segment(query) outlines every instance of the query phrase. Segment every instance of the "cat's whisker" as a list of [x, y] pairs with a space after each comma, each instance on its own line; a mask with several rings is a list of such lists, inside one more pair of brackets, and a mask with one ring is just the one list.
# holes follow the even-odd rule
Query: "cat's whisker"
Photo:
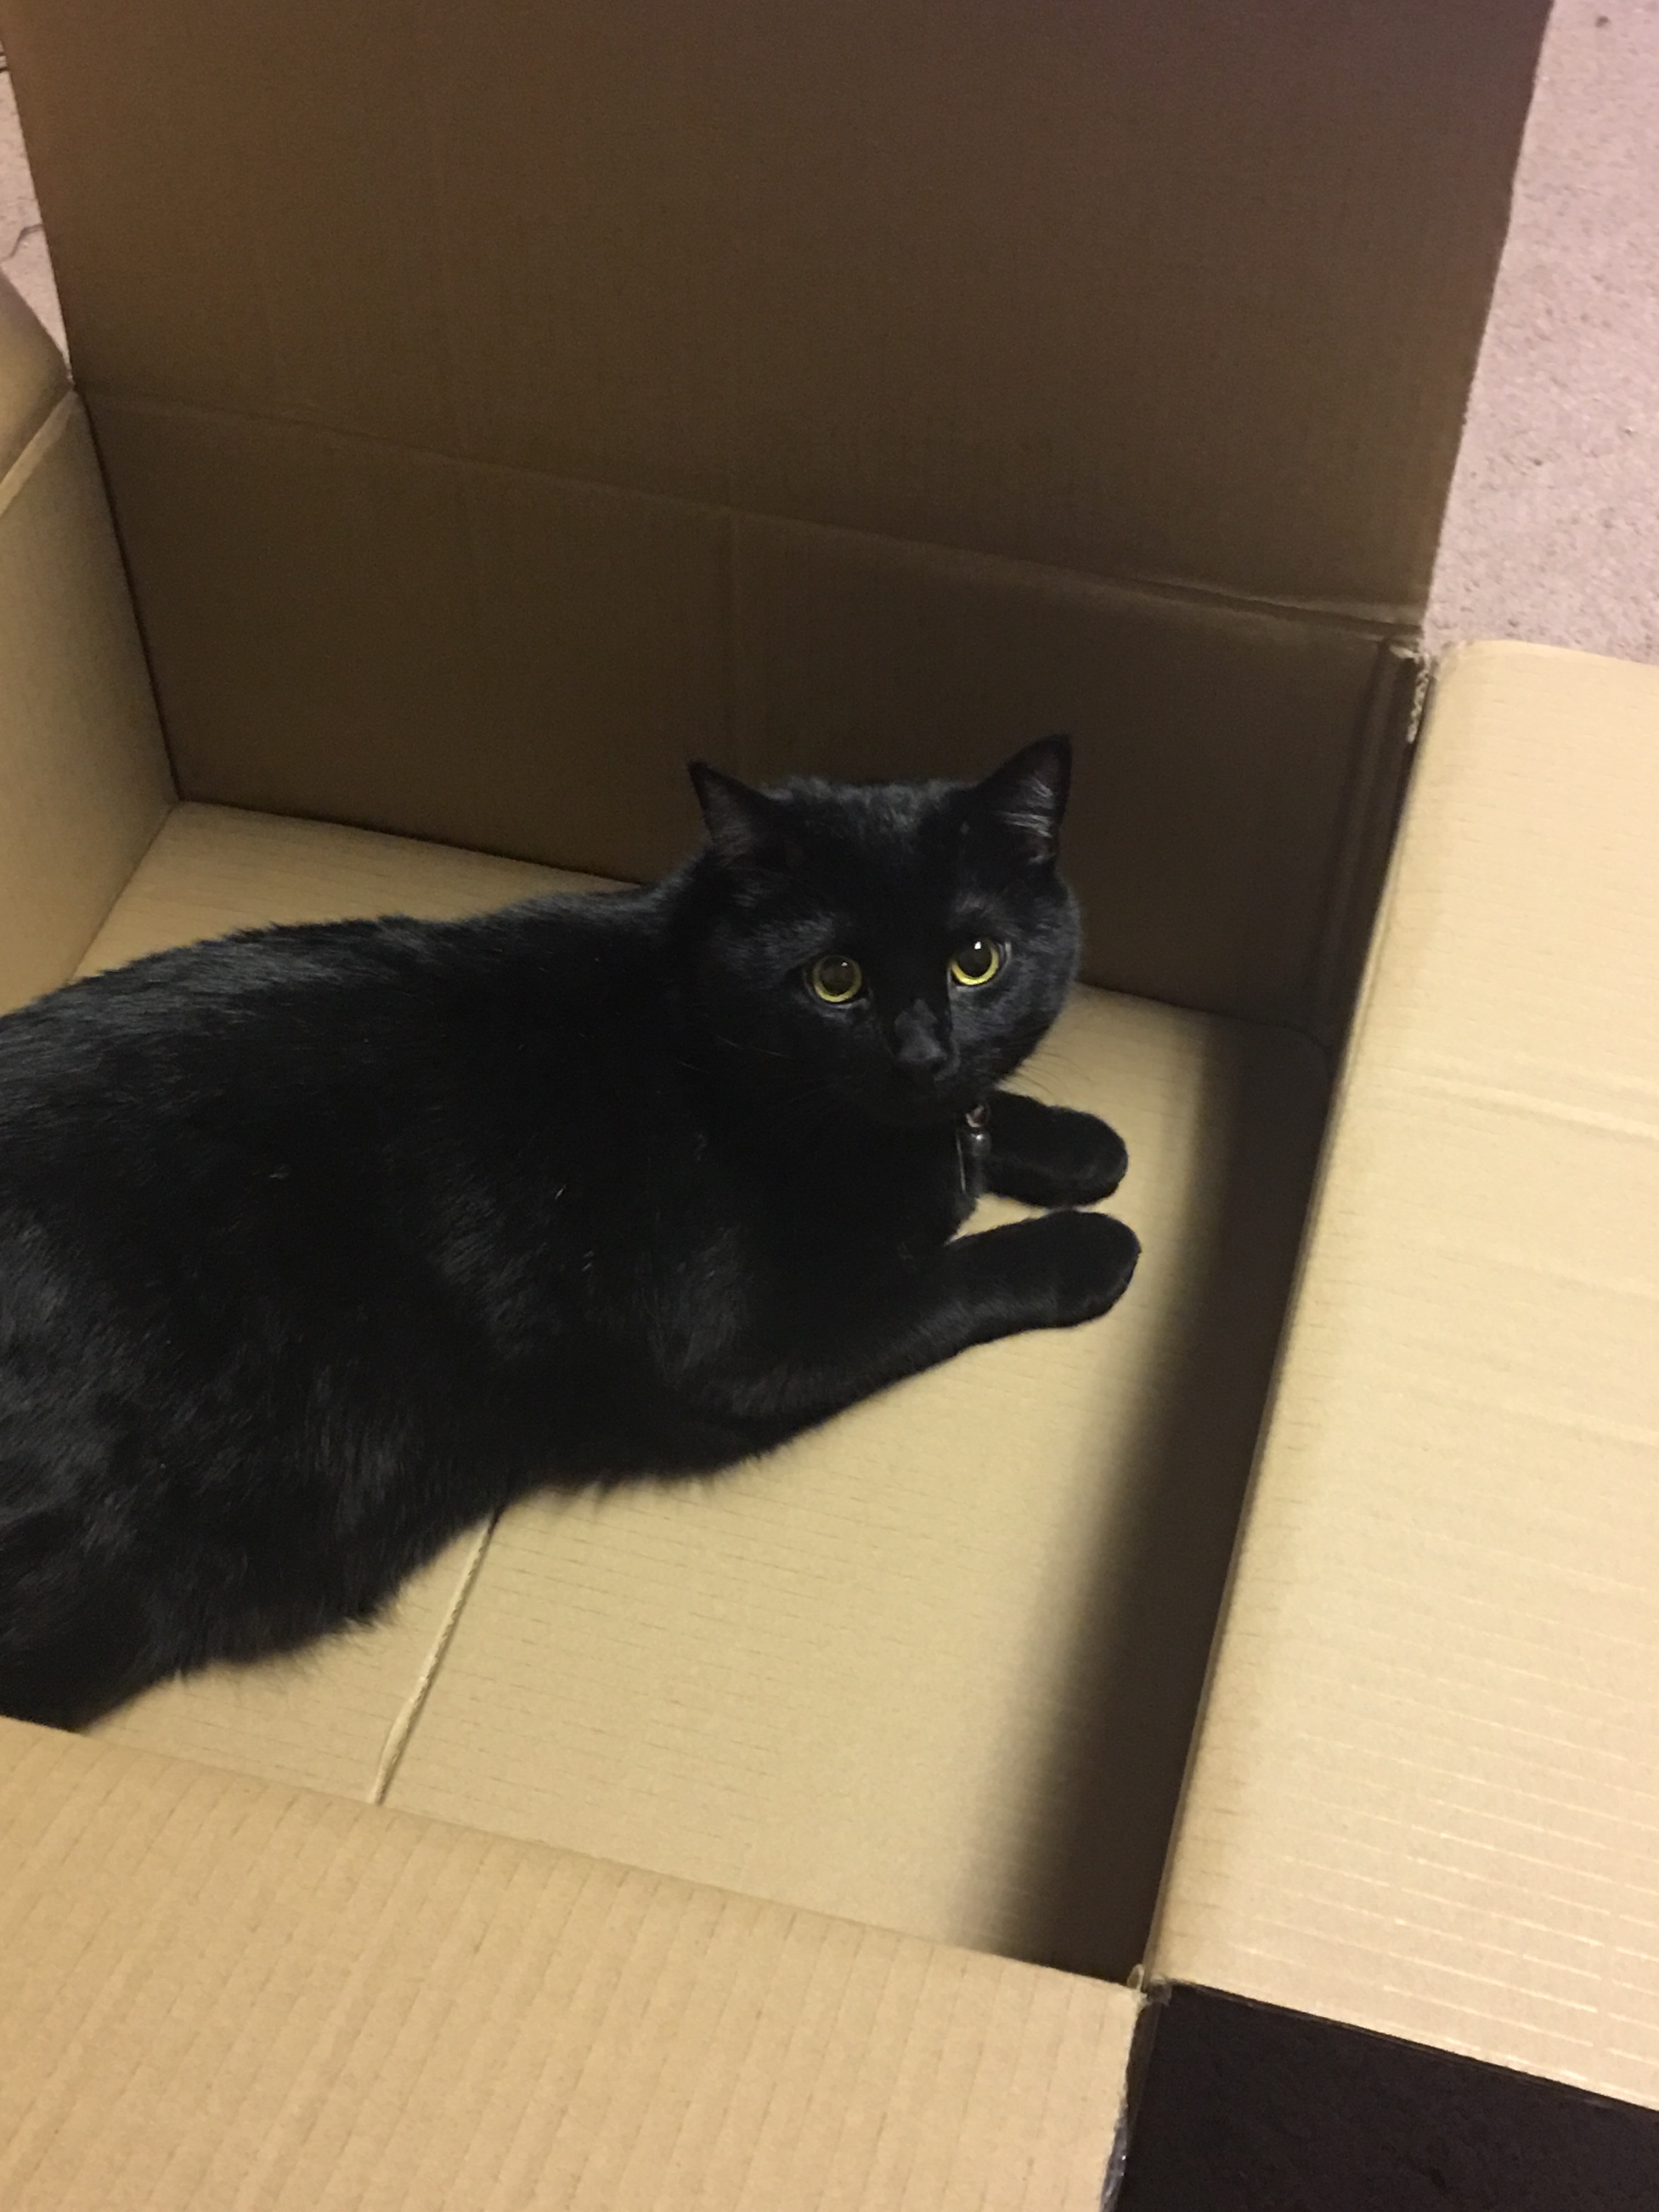
[[761, 1045], [750, 1040], [741, 1040], [731, 1038], [721, 1033], [714, 1032], [714, 1041], [726, 1049], [784, 1060], [793, 1060], [793, 1055], [782, 1050]]

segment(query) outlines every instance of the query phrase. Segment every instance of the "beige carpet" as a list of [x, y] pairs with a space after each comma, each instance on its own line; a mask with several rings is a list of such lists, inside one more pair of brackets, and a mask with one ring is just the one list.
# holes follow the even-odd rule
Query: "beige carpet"
[[23, 146], [9, 76], [0, 73], [0, 269], [62, 345], [64, 332], [50, 262]]
[[1427, 629], [1436, 647], [1459, 637], [1517, 637], [1659, 662], [1659, 0], [1556, 0], [1516, 185], [1514, 216], [1472, 400], [1435, 577]]
[[[1437, 647], [1462, 636], [1516, 636], [1659, 662], [1659, 0], [1557, 0], [1516, 186], [1515, 217], [1474, 393], [1428, 617], [1430, 641]], [[62, 335], [49, 263], [7, 80], [0, 75], [0, 266], [53, 330]]]

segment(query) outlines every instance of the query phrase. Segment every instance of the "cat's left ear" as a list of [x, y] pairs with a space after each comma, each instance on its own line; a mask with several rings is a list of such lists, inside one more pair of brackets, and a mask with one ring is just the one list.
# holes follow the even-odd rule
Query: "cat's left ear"
[[1029, 744], [975, 786], [971, 793], [971, 806], [981, 819], [989, 819], [1015, 841], [1024, 858], [1033, 864], [1052, 862], [1058, 854], [1059, 833], [1069, 792], [1072, 757], [1071, 741], [1064, 736], [1051, 736]]

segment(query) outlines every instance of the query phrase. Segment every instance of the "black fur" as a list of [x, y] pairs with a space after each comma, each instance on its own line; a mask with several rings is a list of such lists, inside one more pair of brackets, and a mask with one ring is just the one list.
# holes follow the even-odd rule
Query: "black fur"
[[[665, 882], [643, 890], [544, 899], [458, 923], [394, 919], [270, 929], [162, 953], [58, 992], [0, 1021], [0, 1711], [77, 1726], [160, 1678], [221, 1658], [255, 1658], [371, 1615], [448, 1539], [534, 1487], [716, 1468], [765, 1450], [884, 1386], [985, 1340], [1102, 1315], [1127, 1285], [1138, 1248], [1121, 1223], [1070, 1210], [952, 1241], [981, 1183], [1042, 1206], [1076, 1207], [1108, 1194], [1127, 1163], [1103, 1123], [998, 1093], [983, 1166], [962, 1121], [1032, 1049], [1059, 1010], [1077, 963], [1076, 911], [1054, 867], [1069, 754], [1050, 739], [977, 786], [791, 784], [767, 795], [698, 768], [710, 845]], [[869, 987], [844, 1007], [815, 999], [806, 971], [830, 951], [862, 963]], [[977, 937], [1006, 946], [1002, 971], [975, 991], [948, 980], [952, 948]]]

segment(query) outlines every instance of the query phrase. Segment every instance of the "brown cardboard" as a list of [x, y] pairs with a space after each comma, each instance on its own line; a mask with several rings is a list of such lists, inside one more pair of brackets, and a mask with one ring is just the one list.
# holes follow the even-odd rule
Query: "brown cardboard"
[[[97, 423], [110, 480], [131, 487], [121, 524], [162, 711], [186, 797], [347, 821], [639, 879], [658, 874], [696, 840], [697, 819], [684, 763], [693, 756], [732, 760], [726, 616], [732, 592], [726, 519], [710, 508], [298, 428], [112, 400]], [[593, 759], [611, 763], [615, 779], [592, 775]]]
[[7, 283], [0, 292], [0, 482], [10, 470], [70, 389], [64, 362], [46, 332], [21, 296]]
[[1304, 0], [1291, 12], [1134, 0], [1106, 9], [998, 0], [965, 16], [904, 0], [852, 0], [830, 17], [783, 20], [723, 0], [688, 15], [670, 0], [527, 10], [492, 0], [428, 9], [414, 34], [394, 12], [301, 0], [277, 13], [169, 0], [137, 14], [117, 0], [7, 0], [4, 29], [79, 376], [99, 415], [109, 397], [357, 436], [418, 451], [1106, 574], [1408, 623], [1423, 601], [1545, 8]]
[[65, 980], [161, 822], [173, 793], [156, 720], [88, 429], [54, 347], [17, 296], [0, 283], [0, 667], [5, 670], [0, 733], [0, 1008], [15, 1006]]
[[1324, 1068], [1293, 1035], [1081, 991], [1024, 1077], [1039, 1095], [1111, 1111], [1132, 1152], [1133, 1176], [1113, 1206], [1143, 1237], [1141, 1272], [1109, 1328], [1036, 1334], [981, 1348], [886, 1394], [766, 1461], [715, 1480], [520, 1506], [496, 1529], [392, 1781], [388, 1802], [947, 1942], [1122, 1978], [1141, 1955], [1325, 1105]]
[[0, 2202], [16, 2212], [1096, 2212], [1116, 2124], [1134, 1999], [1106, 1985], [927, 1945], [526, 1844], [0, 1722]]
[[441, 919], [477, 912], [549, 890], [598, 889], [597, 880], [526, 864], [329, 823], [301, 822], [244, 811], [185, 803], [174, 806], [87, 951], [80, 972], [116, 965], [158, 949], [263, 924], [325, 921], [397, 912]]
[[1376, 892], [1375, 872], [1343, 864], [1374, 812], [1366, 794], [1403, 741], [1390, 684], [1395, 657], [1381, 625], [1204, 603], [1025, 563], [724, 514], [716, 508], [276, 426], [110, 399], [99, 408], [100, 452], [126, 495], [123, 526], [175, 762], [185, 793], [255, 808], [319, 814], [643, 878], [678, 859], [698, 835], [684, 759], [705, 754], [761, 780], [793, 772], [981, 773], [1030, 732], [1069, 731], [1079, 757], [1069, 857], [1090, 923], [1094, 978], [1180, 1002], [1334, 1030], [1352, 975], [1327, 975], [1320, 953], [1346, 930], [1359, 939]]
[[1659, 1949], [1653, 1909], [1659, 1822], [1651, 1776], [1659, 1729], [1659, 1288], [1652, 1231], [1659, 1212], [1659, 671], [1533, 647], [1480, 645], [1455, 653], [1439, 678], [1358, 1025], [1153, 1953], [1157, 1971], [1659, 2105]]
[[[690, 842], [687, 752], [749, 770], [973, 771], [1042, 726], [1072, 725], [1079, 763], [1069, 860], [1091, 909], [1091, 974], [1139, 997], [1083, 994], [1034, 1079], [1125, 1125], [1146, 1268], [1109, 1328], [986, 1348], [726, 1483], [523, 1510], [435, 1564], [386, 1626], [278, 1668], [164, 1689], [82, 1746], [0, 1728], [0, 2194], [9, 2206], [368, 2205], [1093, 2206], [1119, 2106], [1128, 1993], [924, 1941], [939, 1936], [1121, 1974], [1139, 1951], [1289, 1276], [1323, 1085], [1365, 934], [1411, 726], [1412, 645], [1502, 219], [1543, 1], [1299, 0], [1292, 9], [861, 0], [821, 17], [741, 5], [224, 9], [206, 0], [3, 0], [3, 30], [184, 807], [171, 799], [78, 416], [19, 338], [11, 506], [0, 514], [0, 638], [50, 711], [0, 698], [0, 883], [28, 988], [237, 922], [388, 908], [456, 913], [549, 880], [530, 860], [648, 875]], [[1534, 811], [1470, 659], [1455, 677], [1484, 736], [1431, 753], [1359, 1036], [1156, 1961], [1168, 1972], [1282, 1983], [1567, 2068], [1572, 2006], [1600, 2009], [1594, 2066], [1626, 2079], [1650, 1972], [1631, 1862], [1596, 1859], [1569, 1770], [1642, 1847], [1637, 1666], [1658, 1638], [1608, 1550], [1650, 1439], [1620, 1327], [1650, 1281], [1600, 1151], [1539, 1184], [1501, 1101], [1468, 1145], [1462, 1094], [1367, 1103], [1389, 1050], [1442, 1023], [1448, 1056], [1485, 1037], [1472, 988], [1437, 999], [1438, 959], [1509, 962], [1516, 1092], [1591, 1150], [1640, 1118], [1645, 1062], [1571, 1097], [1558, 947], [1632, 869], [1638, 775], [1621, 738], [1585, 743], [1626, 796], [1610, 827], [1585, 802]], [[1503, 1386], [1506, 1419], [1547, 1380], [1584, 1499], [1560, 1510], [1542, 1456], [1495, 1486], [1478, 1454], [1413, 1459], [1416, 1419]], [[1557, 1279], [1521, 1205], [1566, 1240], [1571, 1327], [1542, 1346], [1516, 1285]], [[1540, 890], [1533, 857], [1580, 829], [1615, 856]], [[1486, 1537], [1507, 1527], [1527, 1571], [1496, 1624]], [[1608, 1009], [1642, 970], [1610, 920]], [[1274, 1471], [1313, 1463], [1309, 1508]]]
[[[161, 703], [185, 795], [360, 821], [631, 877], [658, 872], [690, 830], [681, 758], [815, 765], [827, 726], [902, 772], [926, 758], [973, 768], [1061, 713], [1077, 726], [1081, 807], [1110, 834], [1078, 844], [1097, 981], [1330, 1031], [1341, 1010], [1320, 984], [1332, 885], [1375, 838], [1364, 751], [1404, 740], [1371, 719], [1386, 647], [1420, 611], [1545, 8], [1308, 0], [1287, 14], [1154, 0], [1099, 9], [1006, 0], [967, 14], [873, 0], [781, 24], [734, 0], [686, 12], [665, 0], [524, 11], [502, 1], [427, 10], [419, 33], [376, 9], [224, 9], [203, 0], [8, 0], [4, 26], [77, 362], [101, 442]], [[854, 564], [920, 559], [935, 579], [913, 617], [851, 631], [834, 560], [785, 557], [779, 525], [826, 526], [869, 541]], [[948, 655], [965, 627], [994, 677], [981, 702]], [[1237, 925], [1284, 902], [1264, 944]], [[963, 597], [957, 556], [990, 556]]]

